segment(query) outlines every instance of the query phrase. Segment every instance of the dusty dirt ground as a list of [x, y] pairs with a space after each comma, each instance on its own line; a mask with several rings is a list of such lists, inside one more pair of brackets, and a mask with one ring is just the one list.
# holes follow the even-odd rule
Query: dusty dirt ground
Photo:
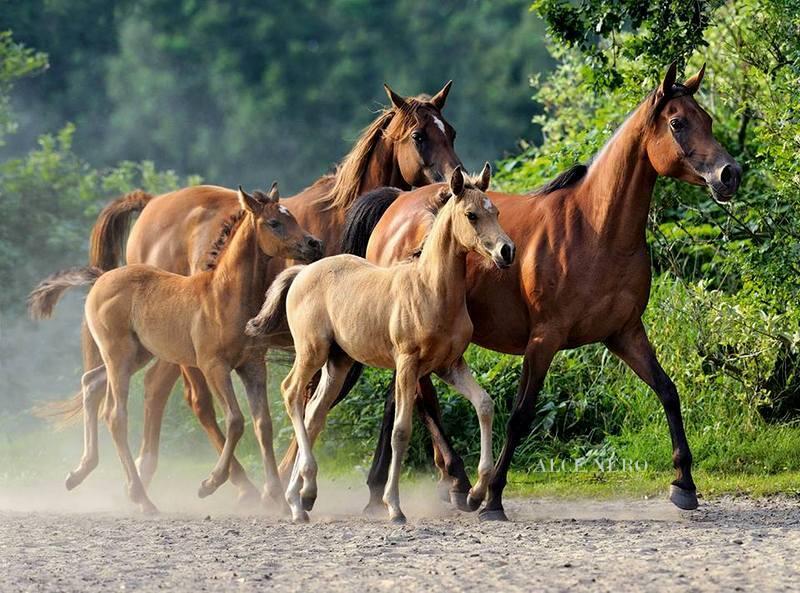
[[367, 494], [362, 486], [323, 485], [310, 525], [294, 525], [282, 518], [263, 514], [233, 514], [231, 491], [199, 502], [188, 489], [152, 493], [163, 514], [155, 517], [137, 516], [124, 502], [119, 484], [86, 484], [72, 494], [53, 489], [55, 484], [34, 488], [0, 491], [0, 591], [288, 591], [405, 592], [464, 591], [676, 591], [796, 590], [800, 585], [800, 500], [783, 497], [759, 500], [724, 498], [702, 502], [699, 511], [682, 513], [665, 500], [612, 501], [511, 499], [507, 505], [510, 523], [479, 523], [476, 516], [457, 513], [436, 502], [433, 487], [403, 488], [402, 493], [409, 524], [401, 527], [359, 515]]

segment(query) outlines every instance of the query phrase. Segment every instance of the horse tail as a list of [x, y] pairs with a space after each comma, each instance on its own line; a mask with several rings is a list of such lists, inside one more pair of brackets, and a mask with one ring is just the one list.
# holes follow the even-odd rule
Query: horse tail
[[340, 252], [365, 257], [371, 234], [385, 212], [401, 193], [400, 189], [392, 187], [382, 187], [363, 194], [348, 211], [342, 236]]
[[29, 295], [27, 301], [28, 310], [31, 318], [37, 320], [50, 318], [56, 305], [64, 293], [70, 288], [88, 285], [93, 285], [104, 272], [98, 267], [91, 266], [87, 267], [75, 267], [62, 270], [51, 275], [40, 282]]
[[118, 267], [121, 261], [128, 230], [130, 225], [131, 217], [142, 210], [155, 196], [142, 190], [138, 189], [116, 199], [107, 205], [100, 213], [92, 229], [90, 238], [89, 265], [94, 266], [106, 271]]
[[288, 292], [297, 275], [307, 266], [303, 265], [297, 265], [286, 269], [277, 276], [270, 286], [266, 294], [264, 302], [258, 314], [247, 323], [245, 333], [251, 337], [263, 337], [288, 331], [288, 322], [286, 316], [286, 302]]

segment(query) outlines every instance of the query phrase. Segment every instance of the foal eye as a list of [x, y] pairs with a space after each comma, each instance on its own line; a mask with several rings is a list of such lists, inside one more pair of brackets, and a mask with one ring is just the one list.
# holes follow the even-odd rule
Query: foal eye
[[425, 140], [425, 135], [420, 131], [414, 131], [411, 135], [412, 138], [415, 142], [420, 143]]
[[469, 220], [473, 222], [477, 220], [478, 218], [478, 216], [473, 212], [467, 212], [466, 215], [468, 219]]
[[281, 226], [281, 222], [276, 219], [270, 219], [266, 221], [267, 225], [272, 228], [277, 228]]
[[675, 119], [670, 120], [670, 126], [673, 131], [679, 131], [684, 128], [684, 124], [683, 120], [675, 118]]

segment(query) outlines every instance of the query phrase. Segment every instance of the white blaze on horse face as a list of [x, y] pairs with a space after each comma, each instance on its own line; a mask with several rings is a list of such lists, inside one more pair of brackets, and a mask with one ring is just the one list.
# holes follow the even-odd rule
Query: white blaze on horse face
[[446, 132], [445, 127], [443, 123], [438, 117], [434, 116], [433, 115], [433, 120], [436, 126], [440, 129], [442, 133], [446, 135]]
[[278, 209], [280, 213], [285, 215], [289, 215], [290, 213], [287, 208], [286, 208], [283, 206], [279, 206]]
[[493, 205], [489, 198], [487, 196], [483, 201], [483, 205], [486, 210], [490, 212], [492, 211], [492, 207]]

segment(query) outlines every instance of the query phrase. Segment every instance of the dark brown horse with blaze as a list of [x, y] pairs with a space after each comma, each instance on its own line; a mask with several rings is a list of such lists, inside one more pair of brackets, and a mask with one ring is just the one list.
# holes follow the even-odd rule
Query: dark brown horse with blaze
[[[281, 201], [303, 228], [324, 242], [324, 256], [338, 253], [340, 236], [347, 212], [358, 196], [377, 187], [390, 185], [406, 189], [444, 180], [461, 163], [454, 149], [455, 130], [441, 115], [452, 83], [448, 82], [434, 97], [404, 98], [385, 86], [392, 106], [383, 112], [366, 128], [353, 148], [333, 174], [325, 176], [297, 195]], [[154, 197], [136, 191], [111, 203], [100, 215], [91, 235], [90, 264], [106, 271], [119, 265], [131, 216], [141, 211], [127, 241], [126, 258], [128, 263], [146, 263], [174, 273], [189, 275], [203, 269], [207, 254], [225, 221], [240, 211], [237, 191], [213, 186], [195, 186]], [[148, 484], [156, 468], [162, 417], [169, 394], [180, 373], [178, 366], [160, 360], [148, 369], [144, 380], [145, 392], [144, 438], [137, 464], [144, 485]], [[186, 369], [183, 379], [191, 386], [184, 394], [218, 451], [222, 451], [226, 439], [217, 424], [210, 391], [202, 377]], [[240, 464], [233, 458], [230, 480], [239, 487], [242, 496], [258, 495]], [[89, 371], [103, 363], [98, 351], [84, 326], [83, 339], [84, 368]], [[62, 417], [73, 416], [81, 412], [84, 402], [80, 393], [69, 401], [54, 404], [50, 409]], [[286, 264], [274, 259], [269, 266], [269, 282], [283, 269]]]
[[[738, 188], [742, 170], [712, 135], [712, 119], [693, 98], [703, 78], [704, 69], [682, 84], [676, 84], [676, 69], [673, 63], [660, 86], [639, 105], [589, 166], [576, 166], [540, 190], [528, 195], [488, 194], [500, 212], [500, 222], [517, 247], [517, 260], [509, 270], [492, 269], [475, 257], [469, 258], [467, 303], [474, 326], [473, 342], [491, 350], [524, 356], [521, 381], [508, 426], [507, 440], [497, 461], [481, 519], [505, 520], [502, 499], [508, 469], [517, 444], [528, 434], [535, 412], [536, 399], [555, 353], [590, 343], [603, 343], [656, 392], [664, 408], [671, 436], [676, 479], [672, 482], [670, 499], [683, 510], [697, 507], [696, 487], [691, 474], [692, 457], [684, 430], [677, 389], [659, 363], [642, 322], [652, 281], [645, 231], [654, 186], [659, 176], [673, 177], [696, 185], [706, 185], [718, 201], [728, 200]], [[366, 255], [370, 261], [387, 266], [416, 252], [431, 223], [437, 187], [427, 187], [406, 194], [384, 189], [382, 199], [366, 195], [355, 207], [346, 233], [349, 252], [364, 251], [365, 238], [369, 237]], [[427, 426], [433, 430], [437, 464], [452, 477], [454, 490], [469, 488], [463, 465], [442, 434], [435, 397], [422, 397]], [[388, 462], [392, 412], [386, 416], [369, 481], [372, 505], [379, 505]], [[423, 392], [434, 390], [428, 380], [419, 383]], [[376, 227], [377, 210], [386, 210]]]

